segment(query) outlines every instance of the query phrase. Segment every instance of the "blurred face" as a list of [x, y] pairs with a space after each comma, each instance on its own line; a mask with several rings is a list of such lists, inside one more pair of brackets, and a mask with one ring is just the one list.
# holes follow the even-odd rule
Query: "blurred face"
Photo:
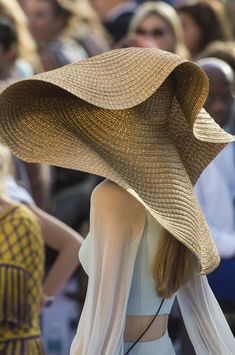
[[150, 39], [154, 42], [156, 47], [160, 49], [172, 52], [174, 52], [175, 44], [175, 38], [171, 30], [166, 22], [160, 17], [156, 15], [150, 15], [145, 18], [145, 19], [141, 21], [139, 25], [137, 26], [136, 33], [138, 37], [142, 37]]
[[24, 9], [29, 21], [29, 28], [32, 35], [37, 43], [45, 43], [49, 42], [56, 37], [57, 37], [64, 27], [64, 19], [55, 15], [53, 5], [51, 1], [45, 0], [26, 0], [24, 5]]
[[199, 44], [200, 42], [201, 34], [200, 30], [198, 26], [191, 16], [187, 14], [182, 12], [182, 14], [180, 11], [179, 15], [182, 25], [183, 28], [184, 42], [189, 51], [192, 56], [193, 57], [197, 55], [199, 50]]
[[207, 75], [209, 79], [210, 88], [209, 89], [209, 94], [205, 106], [205, 108], [208, 112], [221, 127], [223, 127], [229, 119], [231, 112], [233, 100], [232, 91], [232, 85], [228, 80], [225, 75], [220, 69], [214, 67], [208, 66], [203, 67], [203, 68]]

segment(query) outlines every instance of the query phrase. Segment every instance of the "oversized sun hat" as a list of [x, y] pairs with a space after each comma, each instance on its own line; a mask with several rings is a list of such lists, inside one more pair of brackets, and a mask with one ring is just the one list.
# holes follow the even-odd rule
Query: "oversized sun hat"
[[199, 261], [201, 274], [205, 274], [215, 269], [219, 262], [219, 256], [193, 191], [193, 186], [202, 171], [223, 147], [225, 143], [235, 140], [232, 136], [224, 132], [202, 108], [208, 92], [208, 81], [206, 76], [198, 66], [173, 54], [156, 49], [142, 48], [130, 48], [111, 51], [101, 55], [20, 81], [7, 88], [0, 96], [0, 137], [18, 157], [29, 162], [40, 162], [79, 170], [103, 176], [115, 182], [133, 194], [151, 213], [160, 224], [195, 254]]

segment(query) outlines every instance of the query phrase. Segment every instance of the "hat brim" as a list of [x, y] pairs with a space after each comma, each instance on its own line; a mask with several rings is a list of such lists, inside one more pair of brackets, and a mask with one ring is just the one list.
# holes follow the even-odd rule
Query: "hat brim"
[[[219, 264], [219, 257], [193, 192], [192, 186], [208, 163], [214, 158], [227, 142], [234, 141], [233, 137], [224, 132], [205, 111], [201, 110], [207, 94], [208, 86], [207, 78], [195, 64], [183, 60], [173, 54], [151, 49], [131, 49], [112, 51], [85, 61], [67, 66], [57, 70], [35, 76], [31, 79], [14, 84], [0, 96], [1, 113], [0, 128], [3, 139], [16, 155], [27, 161], [45, 163], [89, 172], [109, 178], [135, 195], [153, 215], [163, 227], [167, 228], [175, 237], [183, 243], [197, 256], [201, 266], [201, 273], [209, 273]], [[78, 134], [77, 123], [86, 130], [87, 118], [93, 115], [100, 123], [99, 128], [102, 132], [102, 118], [96, 108], [102, 108], [104, 113], [109, 110], [126, 110], [136, 106], [148, 99], [171, 74], [176, 86], [176, 92], [169, 120], [169, 134], [172, 144], [168, 147], [171, 154], [169, 169], [158, 169], [159, 165], [156, 158], [155, 172], [147, 163], [144, 170], [139, 169], [137, 176], [118, 165], [104, 156], [83, 136]], [[164, 167], [169, 163], [168, 154], [162, 155]], [[149, 180], [144, 187], [144, 179]]]

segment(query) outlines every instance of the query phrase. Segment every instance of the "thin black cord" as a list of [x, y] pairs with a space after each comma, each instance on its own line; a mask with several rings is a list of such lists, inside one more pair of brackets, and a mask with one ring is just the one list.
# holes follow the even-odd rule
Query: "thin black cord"
[[151, 321], [147, 327], [138, 338], [132, 345], [124, 355], [127, 355], [140, 340], [148, 330], [153, 323], [157, 316], [162, 306], [165, 299], [163, 298], [160, 305], [159, 306], [159, 307], [154, 317]]

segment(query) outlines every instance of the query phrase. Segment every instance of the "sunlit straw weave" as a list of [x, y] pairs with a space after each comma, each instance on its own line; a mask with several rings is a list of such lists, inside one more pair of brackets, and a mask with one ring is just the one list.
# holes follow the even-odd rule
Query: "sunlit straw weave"
[[46, 163], [85, 171], [106, 177], [120, 184], [141, 201], [162, 226], [166, 228], [195, 254], [200, 262], [201, 273], [209, 273], [219, 264], [219, 257], [198, 204], [194, 195], [193, 186], [202, 171], [222, 148], [226, 142], [233, 141], [233, 137], [224, 132], [202, 108], [208, 92], [208, 82], [206, 76], [199, 67], [172, 54], [154, 49], [130, 48], [112, 51], [96, 57], [49, 72], [35, 76], [31, 79], [16, 83], [2, 93], [0, 97], [1, 114], [0, 125], [2, 139], [7, 143], [15, 154], [26, 161]]

